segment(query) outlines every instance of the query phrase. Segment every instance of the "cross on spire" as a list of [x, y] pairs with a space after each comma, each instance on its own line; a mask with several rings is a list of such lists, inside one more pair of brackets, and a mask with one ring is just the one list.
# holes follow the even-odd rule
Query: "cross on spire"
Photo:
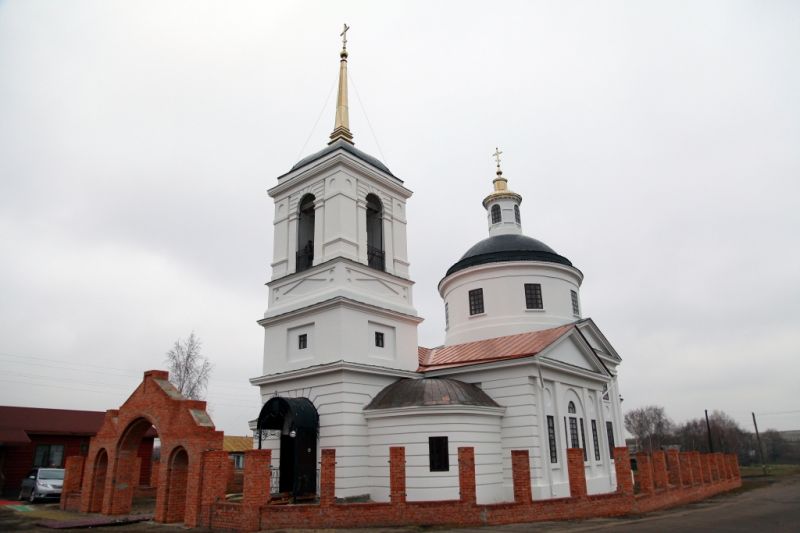
[[504, 153], [497, 148], [496, 146], [496, 150], [493, 156], [495, 158], [497, 167], [499, 170], [501, 160], [500, 156]]
[[351, 28], [345, 23], [343, 25], [343, 30], [341, 34], [340, 35], [342, 38], [343, 50], [346, 50], [346, 46], [347, 40], [346, 35], [347, 31]]

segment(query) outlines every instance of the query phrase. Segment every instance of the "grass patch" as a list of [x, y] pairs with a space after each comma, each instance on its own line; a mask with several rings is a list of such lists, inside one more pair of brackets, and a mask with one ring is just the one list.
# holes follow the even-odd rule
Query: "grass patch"
[[[772, 465], [768, 464], [766, 476], [777, 477], [782, 477], [800, 474], [800, 465]], [[748, 477], [754, 477], [765, 476], [762, 466], [758, 465], [750, 465], [752, 466], [740, 467], [740, 471], [743, 478]]]

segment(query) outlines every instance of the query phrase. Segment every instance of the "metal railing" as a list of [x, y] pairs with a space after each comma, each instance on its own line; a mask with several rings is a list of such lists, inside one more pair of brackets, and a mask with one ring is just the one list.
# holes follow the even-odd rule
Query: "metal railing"
[[371, 246], [367, 246], [367, 252], [368, 266], [374, 269], [385, 271], [385, 253], [382, 249]]
[[313, 265], [313, 261], [314, 257], [313, 249], [304, 249], [296, 253], [296, 272], [300, 272], [309, 269]]

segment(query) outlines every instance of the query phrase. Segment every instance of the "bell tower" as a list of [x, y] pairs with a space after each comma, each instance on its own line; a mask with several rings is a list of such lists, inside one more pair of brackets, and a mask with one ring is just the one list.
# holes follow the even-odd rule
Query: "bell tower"
[[413, 193], [382, 162], [356, 148], [349, 126], [347, 79], [348, 54], [345, 24], [339, 62], [339, 78], [334, 129], [325, 148], [301, 160], [277, 179], [277, 184], [267, 191], [275, 204], [273, 257], [268, 309], [259, 323], [265, 328], [264, 375], [273, 374], [341, 361], [404, 370], [415, 370], [417, 366], [417, 325], [421, 320], [413, 306], [406, 238], [406, 202]]

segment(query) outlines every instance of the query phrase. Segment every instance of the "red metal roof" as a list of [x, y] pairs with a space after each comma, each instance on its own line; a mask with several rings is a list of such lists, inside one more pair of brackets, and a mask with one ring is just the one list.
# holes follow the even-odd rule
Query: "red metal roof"
[[550, 329], [482, 340], [457, 345], [445, 346], [430, 349], [421, 347], [418, 348], [419, 366], [418, 371], [420, 372], [478, 364], [495, 361], [526, 357], [536, 355], [565, 334], [575, 326], [574, 323]]
[[105, 417], [105, 412], [97, 411], [83, 411], [55, 409], [0, 406], [0, 429], [13, 429], [22, 430], [27, 433], [48, 434], [94, 435], [99, 429]]

